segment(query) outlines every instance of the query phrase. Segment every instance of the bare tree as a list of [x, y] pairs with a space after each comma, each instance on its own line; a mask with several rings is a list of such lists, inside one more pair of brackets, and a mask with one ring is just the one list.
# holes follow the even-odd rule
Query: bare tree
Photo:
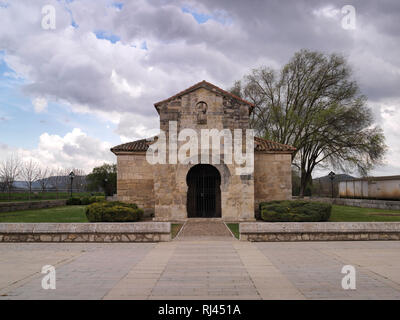
[[290, 144], [296, 148], [293, 157], [293, 164], [300, 170], [300, 196], [304, 195], [305, 188], [312, 183], [312, 172], [317, 167], [330, 167], [337, 168], [343, 171], [357, 170], [364, 176], [377, 164], [381, 163], [386, 150], [385, 139], [382, 129], [375, 124], [372, 112], [366, 104], [366, 97], [362, 95], [356, 82], [353, 78], [352, 70], [344, 57], [336, 54], [327, 55], [319, 52], [300, 50], [279, 72], [263, 67], [255, 69], [240, 82], [236, 82], [231, 91], [254, 103], [255, 107], [251, 119], [251, 125], [260, 136], [285, 144]]
[[74, 187], [77, 192], [81, 192], [81, 191], [85, 190], [86, 186], [86, 175], [83, 169], [76, 168], [72, 170], [75, 174], [74, 181]]
[[6, 184], [4, 180], [3, 181], [3, 176], [0, 176], [0, 192], [5, 192], [6, 190]]
[[21, 178], [25, 180], [24, 181], [29, 190], [29, 200], [31, 199], [32, 187], [33, 182], [37, 180], [39, 178], [40, 174], [40, 169], [37, 163], [31, 160], [28, 162], [23, 163], [23, 165], [21, 169]]
[[3, 176], [1, 169], [1, 166], [0, 169], [0, 192], [5, 192], [6, 190], [6, 178], [7, 177]]
[[46, 167], [45, 168], [41, 168], [39, 171], [39, 182], [42, 192], [45, 192], [49, 184], [50, 180], [49, 178], [52, 174], [52, 172], [50, 168]]
[[54, 170], [53, 174], [49, 179], [49, 183], [54, 190], [55, 190], [57, 195], [57, 199], [59, 198], [59, 194], [60, 190], [62, 190], [63, 186], [65, 188], [66, 183], [65, 182], [65, 172], [67, 172], [63, 169], [59, 168], [55, 170]]
[[20, 174], [21, 168], [21, 162], [18, 156], [13, 154], [6, 159], [1, 163], [0, 164], [0, 175], [2, 178], [5, 188], [8, 192], [8, 199], [10, 199], [12, 188], [13, 190], [13, 184]]

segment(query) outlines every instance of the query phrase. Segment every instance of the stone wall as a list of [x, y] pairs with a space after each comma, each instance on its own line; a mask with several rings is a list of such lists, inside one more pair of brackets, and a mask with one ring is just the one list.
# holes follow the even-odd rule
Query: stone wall
[[382, 177], [372, 177], [357, 179], [342, 181], [338, 182], [338, 193], [339, 197], [344, 198], [376, 199], [391, 200], [400, 200], [400, 176], [386, 176]]
[[253, 241], [257, 242], [270, 241], [346, 241], [369, 240], [400, 240], [400, 222], [330, 222], [278, 223], [256, 222], [258, 223], [241, 223], [239, 227], [240, 236], [240, 240], [245, 241]]
[[[170, 101], [166, 102], [159, 107], [160, 119], [160, 129], [168, 133], [170, 121], [176, 121], [178, 125], [178, 131], [185, 128], [198, 129], [204, 129], [208, 128], [220, 130], [224, 128], [229, 129], [249, 129], [249, 106], [234, 99], [219, 94], [217, 90], [209, 90], [204, 88], [200, 88], [194, 91]], [[205, 105], [198, 103], [205, 102]]]
[[[135, 202], [147, 212], [154, 212], [154, 216], [157, 221], [181, 221], [187, 219], [187, 193], [188, 189], [186, 178], [190, 169], [197, 163], [208, 163], [214, 165], [220, 173], [221, 179], [221, 214], [223, 219], [227, 221], [249, 221], [254, 220], [254, 214], [260, 201], [291, 199], [291, 154], [256, 152], [255, 157], [255, 173], [250, 175], [238, 175], [236, 170], [239, 166], [234, 161], [229, 161], [223, 156], [224, 148], [228, 144], [223, 137], [214, 145], [211, 140], [205, 150], [209, 151], [210, 157], [205, 161], [198, 156], [202, 153], [201, 142], [201, 130], [206, 129], [210, 130], [215, 129], [220, 132], [227, 129], [233, 134], [233, 130], [242, 128], [244, 135], [249, 126], [249, 105], [240, 100], [223, 94], [215, 88], [202, 87], [156, 104], [160, 117], [160, 129], [166, 134], [166, 138], [169, 143], [173, 137], [176, 141], [178, 150], [184, 145], [188, 145], [189, 137], [178, 138], [178, 133], [185, 129], [191, 129], [197, 133], [198, 140], [197, 155], [190, 154], [190, 158], [184, 165], [180, 160], [173, 163], [167, 148], [167, 164], [150, 165], [145, 158], [145, 154], [134, 153], [124, 155], [118, 154], [118, 200], [128, 202]], [[176, 129], [170, 128], [171, 121], [176, 122]], [[211, 156], [217, 150], [215, 157]]]
[[363, 199], [358, 199], [330, 198], [309, 198], [307, 197], [303, 199], [305, 200], [319, 202], [332, 203], [338, 205], [353, 206], [357, 207], [370, 208], [385, 209], [396, 210], [400, 210], [400, 201], [379, 200]]
[[[194, 165], [188, 165], [178, 164], [176, 165], [158, 165], [155, 171], [155, 219], [158, 221], [182, 221], [187, 219], [187, 192], [188, 188], [186, 178], [189, 171]], [[230, 221], [250, 221], [254, 220], [254, 186], [252, 177], [245, 178], [235, 174], [235, 166], [222, 164], [213, 165], [219, 171], [221, 178], [221, 215], [223, 220]]]
[[288, 200], [292, 199], [292, 187], [291, 164], [291, 154], [274, 154], [255, 152], [254, 189], [254, 206], [256, 211], [258, 212], [259, 203], [264, 201], [281, 200]]
[[154, 195], [154, 167], [147, 162], [144, 152], [139, 154], [119, 155], [117, 157], [117, 166], [118, 170], [117, 175], [117, 197], [119, 201], [131, 203], [135, 203], [144, 210], [146, 216], [148, 216], [154, 213], [154, 206], [155, 202]]
[[61, 206], [65, 206], [66, 204], [66, 200], [64, 199], [62, 200], [49, 200], [33, 201], [5, 202], [0, 202], [0, 212], [8, 212], [24, 210], [37, 209], [49, 208]]
[[[177, 131], [187, 128], [195, 130], [200, 138], [202, 129], [216, 129], [220, 131], [224, 129], [249, 129], [249, 106], [232, 98], [225, 97], [215, 90], [199, 89], [167, 102], [159, 106], [160, 118], [160, 127], [167, 135], [168, 141], [173, 132], [169, 132], [169, 121], [177, 121]], [[187, 174], [194, 164], [165, 164], [157, 165], [154, 172], [155, 218], [160, 221], [177, 220], [187, 220], [187, 193], [188, 187], [186, 181]], [[214, 159], [210, 156], [209, 163], [217, 168], [221, 176], [221, 212], [223, 220], [234, 221], [245, 221], [254, 220], [254, 182], [253, 175], [244, 177], [236, 174], [236, 163], [224, 163], [224, 158], [221, 154], [219, 164], [212, 164]], [[221, 139], [219, 145], [221, 153], [223, 151], [225, 140]], [[188, 141], [178, 141], [178, 150]], [[201, 154], [201, 138], [198, 142], [198, 154]], [[211, 140], [210, 142], [209, 155], [213, 152]], [[200, 163], [200, 158], [195, 155], [196, 159], [195, 163]], [[169, 156], [167, 151], [167, 160]]]
[[171, 241], [171, 224], [166, 222], [139, 222], [137, 223], [35, 223], [0, 223], [0, 242], [150, 242]]

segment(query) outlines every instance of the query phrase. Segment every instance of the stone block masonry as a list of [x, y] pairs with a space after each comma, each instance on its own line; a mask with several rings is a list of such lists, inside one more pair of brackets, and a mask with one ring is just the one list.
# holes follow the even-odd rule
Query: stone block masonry
[[162, 242], [171, 240], [171, 224], [168, 222], [140, 222], [136, 223], [0, 223], [0, 242]]
[[[203, 81], [154, 105], [160, 117], [160, 133], [156, 139], [144, 139], [122, 144], [111, 149], [117, 156], [117, 197], [119, 201], [135, 203], [156, 221], [184, 221], [192, 217], [219, 217], [226, 221], [246, 222], [255, 220], [255, 212], [260, 202], [274, 200], [284, 200], [291, 199], [291, 157], [296, 148], [260, 138], [254, 137], [254, 150], [248, 149], [244, 139], [248, 134], [250, 115], [255, 105], [205, 81]], [[208, 190], [205, 197], [204, 186], [195, 187], [195, 179], [189, 179], [199, 163], [203, 165], [213, 165], [213, 169], [209, 168], [209, 186], [216, 185]], [[232, 146], [232, 139], [236, 130], [242, 132], [242, 148], [232, 148], [248, 155], [255, 153], [254, 158], [244, 156], [244, 162], [237, 160], [227, 146]], [[145, 157], [151, 144], [156, 149], [161, 161], [148, 162]], [[175, 150], [187, 150], [184, 161], [180, 160]], [[252, 168], [254, 161], [254, 170], [244, 175], [238, 175], [245, 168]], [[189, 128], [193, 137], [179, 135]], [[205, 150], [209, 154], [204, 158], [198, 155], [204, 155]], [[214, 208], [204, 212], [205, 207]], [[168, 146], [160, 143], [166, 141]]]
[[400, 222], [394, 222], [327, 222], [277, 223], [255, 222], [257, 223], [241, 223], [239, 227], [240, 236], [240, 240], [247, 241], [261, 242], [268, 241], [274, 242], [279, 241], [350, 241], [373, 240], [400, 240]]

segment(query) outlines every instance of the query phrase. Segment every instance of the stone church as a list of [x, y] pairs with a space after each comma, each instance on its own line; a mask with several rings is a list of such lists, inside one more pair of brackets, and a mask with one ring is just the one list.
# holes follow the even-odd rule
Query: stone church
[[[227, 160], [222, 153], [219, 163], [214, 161], [179, 163], [163, 163], [150, 164], [146, 157], [149, 147], [157, 141], [158, 137], [126, 143], [110, 149], [117, 157], [117, 197], [119, 201], [136, 203], [157, 221], [183, 221], [189, 218], [212, 217], [221, 218], [226, 221], [250, 221], [255, 219], [255, 212], [258, 208], [258, 204], [263, 201], [291, 199], [291, 159], [294, 148], [290, 146], [255, 137], [253, 146], [254, 150], [254, 170], [251, 174], [239, 175], [234, 172], [240, 164]], [[231, 130], [240, 129], [244, 131], [249, 128], [249, 121], [254, 105], [206, 81], [202, 81], [175, 95], [154, 105], [160, 117], [160, 132], [165, 132], [168, 139], [171, 134], [169, 125], [172, 121], [177, 124], [177, 131], [188, 128], [198, 132], [204, 129]]]

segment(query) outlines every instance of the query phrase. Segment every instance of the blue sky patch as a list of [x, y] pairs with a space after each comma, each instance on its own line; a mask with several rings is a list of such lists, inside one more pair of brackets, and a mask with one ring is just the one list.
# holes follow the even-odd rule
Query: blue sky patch
[[112, 5], [112, 7], [114, 7], [120, 10], [122, 10], [122, 9], [124, 5], [123, 3], [119, 2], [114, 2]]
[[32, 149], [37, 148], [40, 135], [46, 132], [52, 135], [56, 134], [62, 137], [74, 128], [79, 128], [89, 136], [93, 136], [103, 141], [109, 141], [114, 144], [118, 144], [121, 142], [118, 135], [114, 133], [116, 125], [109, 121], [100, 120], [95, 114], [77, 114], [71, 111], [69, 107], [58, 102], [48, 101], [48, 106], [44, 112], [36, 113], [33, 106], [32, 97], [27, 96], [23, 91], [23, 86], [27, 83], [24, 79], [18, 78], [16, 73], [7, 64], [4, 59], [5, 52], [0, 50], [0, 143], [27, 149]]
[[146, 41], [143, 41], [141, 45], [141, 49], [146, 50], [148, 50], [147, 43]]
[[183, 13], [187, 13], [192, 15], [196, 21], [200, 24], [206, 23], [209, 20], [213, 20], [219, 23], [224, 25], [228, 25], [232, 24], [232, 20], [227, 12], [223, 10], [217, 10], [210, 14], [201, 13], [190, 7], [183, 7], [182, 10]]
[[182, 10], [182, 12], [191, 14], [199, 24], [200, 24], [207, 22], [210, 18], [211, 20], [212, 16], [207, 14], [201, 13], [198, 12], [193, 9], [187, 7], [183, 7]]
[[100, 39], [104, 39], [109, 41], [114, 44], [119, 41], [120, 41], [120, 37], [116, 35], [115, 35], [103, 30], [99, 30], [94, 32], [97, 38]]

